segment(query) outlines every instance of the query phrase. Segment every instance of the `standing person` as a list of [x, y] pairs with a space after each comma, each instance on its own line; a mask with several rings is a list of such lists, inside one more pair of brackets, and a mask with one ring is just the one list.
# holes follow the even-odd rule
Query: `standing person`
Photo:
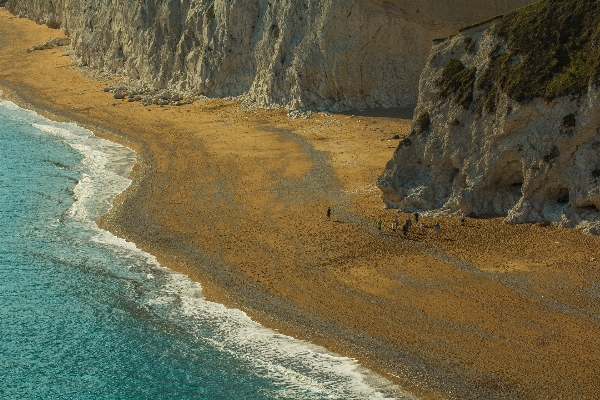
[[408, 232], [408, 225], [406, 222], [404, 225], [403, 223], [402, 229], [403, 235], [406, 236]]
[[392, 221], [392, 232], [394, 232], [395, 233], [397, 228], [397, 224], [396, 221]]
[[425, 232], [425, 228], [421, 222], [419, 226], [419, 227], [421, 235], [423, 235]]
[[419, 213], [417, 212], [414, 213], [415, 223], [418, 223], [419, 221]]
[[466, 220], [466, 216], [464, 212], [465, 211], [461, 211], [461, 223], [464, 224]]
[[407, 229], [411, 229], [410, 228], [412, 225], [412, 221], [409, 219], [406, 220]]
[[328, 220], [329, 219], [331, 218], [331, 209], [329, 206], [326, 212]]
[[377, 225], [379, 231], [380, 229], [381, 231], [382, 223], [381, 219], [377, 221]]
[[396, 216], [394, 220], [396, 227], [397, 227], [399, 223], [398, 216]]
[[438, 237], [441, 229], [441, 227], [439, 223], [440, 222], [436, 222], [435, 226], [434, 227], [437, 235]]

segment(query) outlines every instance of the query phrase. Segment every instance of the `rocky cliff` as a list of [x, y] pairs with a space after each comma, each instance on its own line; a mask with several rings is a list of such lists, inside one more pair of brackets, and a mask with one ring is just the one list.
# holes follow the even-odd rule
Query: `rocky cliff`
[[70, 35], [75, 50], [84, 65], [138, 79], [147, 87], [214, 96], [241, 96], [250, 103], [265, 107], [285, 107], [289, 109], [316, 108], [339, 109], [349, 107], [403, 106], [416, 103], [418, 80], [433, 39], [456, 31], [460, 26], [511, 10], [531, 2], [527, 0], [486, 0], [473, 7], [471, 2], [464, 0], [441, 1], [427, 0], [300, 0], [154, 0], [97, 2], [93, 0], [8, 0], [5, 5], [11, 12], [62, 29]]
[[404, 210], [451, 215], [463, 210], [471, 215], [502, 214], [509, 223], [545, 221], [555, 222], [565, 227], [578, 227], [590, 233], [600, 233], [600, 53], [598, 48], [600, 41], [600, 2], [583, 0], [543, 0], [493, 21], [466, 30], [435, 45], [420, 79], [419, 98], [411, 134], [402, 140], [378, 181], [386, 205]]

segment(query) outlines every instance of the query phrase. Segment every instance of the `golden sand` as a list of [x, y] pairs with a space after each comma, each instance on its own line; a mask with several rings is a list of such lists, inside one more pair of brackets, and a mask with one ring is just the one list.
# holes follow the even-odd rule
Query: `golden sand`
[[[238, 103], [213, 100], [177, 107], [146, 106], [117, 99], [102, 90], [108, 83], [84, 77], [59, 48], [27, 53], [26, 49], [63, 33], [10, 15], [0, 8], [0, 85], [5, 97], [54, 119], [75, 121], [102, 136], [130, 147], [139, 153], [131, 187], [115, 201], [116, 207], [98, 223], [155, 255], [165, 265], [202, 283], [205, 297], [241, 309], [265, 325], [324, 346], [333, 351], [357, 358], [361, 363], [425, 398], [489, 398], [493, 395], [520, 398], [599, 398], [600, 390], [600, 239], [571, 230], [533, 224], [508, 226], [499, 218], [458, 220], [425, 218], [426, 233], [422, 235], [413, 230], [406, 239], [389, 231], [395, 215], [402, 221], [412, 216], [384, 209], [375, 182], [399, 142], [393, 135], [407, 135], [411, 121], [400, 118], [315, 114], [309, 119], [290, 120], [282, 110], [241, 110]], [[442, 225], [439, 237], [432, 228], [436, 220]], [[330, 205], [334, 211], [329, 221], [324, 213]], [[384, 222], [382, 232], [375, 229], [378, 218]]]

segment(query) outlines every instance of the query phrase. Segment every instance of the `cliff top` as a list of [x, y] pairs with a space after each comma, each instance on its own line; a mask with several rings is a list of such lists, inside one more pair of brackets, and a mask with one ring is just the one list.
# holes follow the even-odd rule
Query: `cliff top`
[[499, 89], [516, 101], [526, 101], [538, 97], [550, 99], [567, 94], [578, 94], [584, 92], [590, 82], [597, 84], [600, 80], [600, 52], [598, 48], [600, 41], [600, 2], [587, 0], [542, 0], [508, 14], [493, 28], [495, 34], [506, 39], [506, 52], [499, 45], [492, 54], [492, 59], [489, 68], [478, 84], [478, 88], [482, 89], [491, 81], [496, 83]]

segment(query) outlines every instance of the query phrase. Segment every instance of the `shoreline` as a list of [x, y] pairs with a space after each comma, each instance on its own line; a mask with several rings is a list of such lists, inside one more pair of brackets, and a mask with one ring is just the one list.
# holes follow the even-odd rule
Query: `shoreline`
[[[65, 193], [63, 186], [46, 186], [44, 193], [56, 195], [62, 192], [66, 201], [50, 204], [42, 200], [44, 207], [57, 206], [62, 214], [59, 222], [47, 224], [40, 220], [41, 226], [49, 229], [46, 234], [36, 236], [51, 249], [53, 243], [62, 243], [55, 251], [71, 255], [59, 258], [37, 254], [36, 259], [51, 259], [55, 264], [29, 270], [30, 265], [20, 265], [31, 273], [31, 278], [36, 283], [36, 269], [41, 274], [40, 279], [62, 276], [61, 284], [69, 287], [71, 275], [79, 282], [75, 305], [65, 300], [63, 311], [69, 313], [82, 301], [82, 307], [96, 306], [91, 316], [80, 310], [79, 318], [95, 320], [99, 301], [107, 306], [103, 311], [112, 316], [116, 312], [122, 314], [107, 330], [123, 328], [122, 342], [138, 341], [135, 349], [100, 352], [90, 361], [102, 367], [102, 360], [127, 360], [136, 355], [136, 349], [155, 334], [165, 339], [161, 346], [152, 346], [158, 359], [165, 346], [172, 345], [179, 350], [195, 354], [197, 362], [182, 371], [188, 384], [193, 381], [200, 385], [200, 377], [186, 375], [184, 371], [199, 365], [199, 370], [212, 367], [202, 362], [199, 353], [208, 358], [216, 352], [222, 351], [241, 362], [240, 371], [245, 361], [257, 368], [256, 375], [285, 387], [286, 383], [295, 389], [334, 394], [339, 391], [349, 394], [351, 398], [370, 398], [382, 393], [388, 396], [400, 393], [399, 398], [407, 398], [389, 381], [358, 364], [356, 360], [345, 358], [312, 344], [272, 331], [252, 320], [244, 313], [204, 299], [200, 284], [158, 263], [153, 256], [96, 225], [95, 216], [105, 213], [110, 202], [105, 201], [124, 191], [129, 180], [124, 177], [134, 164], [133, 152], [123, 146], [101, 139], [88, 130], [73, 123], [55, 122], [5, 99], [0, 95], [0, 113], [8, 116], [8, 126], [13, 126], [18, 133], [11, 142], [11, 129], [2, 131], [2, 136], [16, 148], [28, 143], [41, 143], [42, 153], [23, 155], [14, 159], [29, 158], [48, 167], [42, 174], [51, 178], [53, 168], [74, 172], [67, 180], [75, 185]], [[89, 340], [106, 338], [105, 324], [87, 332]], [[163, 365], [151, 363], [155, 358], [141, 358], [140, 368], [160, 369]], [[52, 355], [53, 351], [41, 342], [30, 343], [37, 352]], [[154, 327], [132, 337], [128, 329], [133, 325], [138, 329], [147, 324]], [[57, 292], [40, 290], [32, 299], [57, 297]], [[66, 348], [76, 348], [80, 341], [76, 339], [60, 343]], [[88, 392], [102, 392], [102, 385], [91, 385]], [[43, 152], [50, 146], [53, 150], [50, 163]], [[28, 186], [22, 193], [35, 195], [35, 186]], [[111, 373], [119, 375], [123, 364], [116, 364]], [[266, 381], [263, 393], [276, 393]], [[44, 240], [53, 233], [57, 235], [57, 242]], [[181, 384], [181, 376], [173, 372], [173, 381]], [[148, 384], [160, 385], [161, 379], [154, 381], [147, 376]], [[114, 311], [109, 304], [115, 296], [118, 300]], [[103, 370], [97, 378], [101, 381], [109, 373]], [[16, 189], [15, 196], [19, 194], [19, 186], [9, 185], [8, 189]], [[211, 382], [202, 388], [211, 394]], [[67, 244], [60, 238], [67, 229]], [[61, 368], [60, 355], [56, 355], [57, 367]], [[93, 368], [85, 357], [80, 362]], [[44, 309], [40, 311], [44, 316], [52, 311]], [[135, 306], [149, 307], [142, 312]], [[175, 392], [178, 385], [167, 385]], [[100, 319], [104, 324], [107, 318], [105, 313]], [[4, 157], [14, 166], [9, 154]], [[70, 158], [64, 165], [62, 155]], [[62, 326], [69, 325], [68, 321], [60, 321]], [[9, 327], [7, 333], [10, 338], [13, 333]], [[179, 340], [187, 345], [182, 350]], [[10, 263], [1, 266], [8, 268], [12, 268]], [[70, 324], [77, 326], [77, 318]], [[64, 172], [59, 179], [66, 180]], [[223, 353], [219, 358], [229, 359]], [[30, 381], [25, 373], [24, 382]], [[69, 362], [62, 367], [69, 369]], [[206, 341], [205, 345], [194, 345]], [[259, 372], [264, 365], [266, 371]], [[96, 296], [86, 297], [95, 292]]]
[[[600, 268], [590, 260], [599, 258], [598, 239], [570, 231], [536, 225], [506, 226], [498, 218], [469, 220], [466, 227], [453, 219], [441, 218], [443, 236], [413, 234], [407, 241], [389, 232], [388, 223], [396, 215], [393, 210], [383, 210], [373, 179], [395, 149], [394, 134], [406, 134], [411, 121], [381, 117], [316, 114], [309, 120], [289, 120], [283, 111], [260, 110], [240, 111], [237, 104], [217, 99], [176, 108], [147, 107], [115, 100], [102, 90], [103, 83], [83, 78], [56, 49], [23, 54], [26, 48], [63, 33], [23, 20], [10, 20], [13, 29], [22, 28], [20, 42], [0, 49], [5, 56], [0, 84], [17, 103], [59, 120], [74, 121], [103, 138], [115, 141], [136, 151], [138, 161], [132, 172], [132, 186], [116, 198], [111, 212], [100, 219], [99, 225], [156, 256], [161, 264], [201, 282], [205, 299], [240, 309], [265, 326], [324, 347], [333, 352], [359, 360], [361, 364], [423, 398], [495, 398], [518, 397], [540, 398], [582, 390], [582, 398], [600, 388], [593, 381], [600, 355], [592, 343], [599, 332], [599, 309], [593, 300], [593, 281], [600, 281]], [[0, 35], [8, 35], [9, 14], [0, 8]], [[383, 235], [374, 228], [377, 218], [385, 221]], [[324, 209], [333, 205], [333, 221], [326, 221]], [[424, 220], [430, 233], [434, 218]], [[17, 54], [23, 58], [10, 67]], [[551, 367], [560, 363], [562, 371]]]
[[[229, 308], [237, 308], [244, 312], [253, 320], [267, 328], [302, 341], [314, 344], [334, 354], [356, 360], [361, 367], [370, 371], [396, 385], [400, 393], [405, 390], [404, 385], [412, 388], [411, 394], [419, 393], [420, 398], [439, 398], [426, 390], [421, 392], [399, 376], [395, 375], [364, 358], [365, 349], [356, 351], [354, 344], [341, 343], [343, 334], [336, 335], [326, 331], [335, 330], [330, 327], [319, 330], [315, 328], [315, 324], [322, 327], [329, 324], [316, 316], [301, 312], [289, 319], [305, 318], [311, 321], [300, 324], [284, 320], [277, 316], [280, 312], [266, 312], [256, 307], [251, 308], [238, 296], [230, 292], [224, 283], [214, 283], [209, 275], [199, 275], [199, 271], [189, 268], [190, 262], [198, 266], [197, 262], [190, 261], [180, 254], [170, 254], [165, 250], [158, 250], [151, 244], [145, 243], [143, 239], [132, 239], [112, 215], [114, 213], [120, 213], [128, 211], [124, 203], [137, 198], [135, 194], [140, 188], [140, 183], [146, 176], [145, 170], [149, 168], [146, 161], [148, 157], [141, 154], [139, 149], [144, 147], [127, 134], [67, 112], [55, 109], [22, 97], [12, 92], [14, 88], [0, 86], [9, 90], [8, 94], [0, 91], [1, 95], [21, 108], [33, 111], [53, 121], [73, 122], [90, 131], [99, 138], [114, 142], [130, 149], [136, 154], [136, 161], [130, 174], [131, 184], [126, 189], [115, 196], [111, 209], [96, 221], [98, 227], [117, 237], [133, 243], [142, 251], [154, 256], [160, 264], [174, 272], [179, 273], [201, 284], [203, 297], [208, 301], [222, 304]], [[196, 257], [204, 258], [205, 254], [200, 254]], [[285, 308], [285, 303], [278, 305]], [[339, 331], [345, 327], [337, 327]], [[288, 310], [287, 314], [294, 314]], [[254, 290], [261, 291], [260, 287]]]

